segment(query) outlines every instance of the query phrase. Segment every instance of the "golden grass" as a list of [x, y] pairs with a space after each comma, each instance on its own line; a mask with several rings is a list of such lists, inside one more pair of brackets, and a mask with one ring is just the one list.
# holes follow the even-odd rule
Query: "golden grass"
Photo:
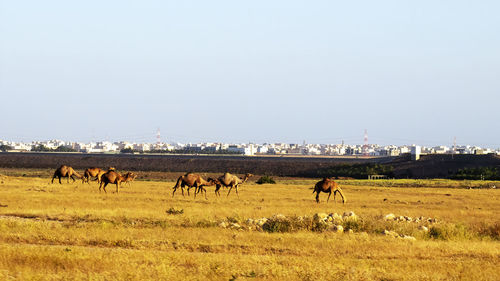
[[[360, 184], [342, 186], [348, 200], [347, 204], [325, 202], [326, 194], [320, 194], [321, 204], [316, 204], [310, 188], [315, 181], [305, 180], [269, 185], [246, 184], [241, 187], [239, 198], [233, 193], [228, 197], [215, 198], [212, 186], [208, 188], [208, 201], [199, 194], [195, 201], [192, 197], [171, 196], [173, 182], [137, 181], [115, 193], [112, 185], [106, 194], [98, 192], [97, 184], [49, 184], [49, 178], [2, 177], [0, 187], [0, 204], [8, 207], [0, 207], [0, 279], [39, 280], [316, 280], [496, 280], [500, 273], [500, 243], [494, 227], [500, 223], [500, 194], [497, 189], [419, 188], [375, 187]], [[311, 216], [317, 212], [341, 213], [353, 210], [362, 220], [359, 231], [349, 234], [303, 230], [289, 233], [270, 233], [259, 231], [225, 229], [217, 226], [219, 221], [231, 219], [244, 223], [247, 218], [271, 217], [276, 214], [291, 216]], [[385, 222], [380, 218], [387, 213], [416, 217], [420, 216], [437, 218], [440, 231], [452, 231], [448, 236], [432, 236], [415, 232], [416, 227], [413, 223]], [[384, 236], [378, 231], [385, 228], [414, 234], [417, 240], [409, 241]], [[167, 214], [169, 208], [183, 210], [183, 214]]]

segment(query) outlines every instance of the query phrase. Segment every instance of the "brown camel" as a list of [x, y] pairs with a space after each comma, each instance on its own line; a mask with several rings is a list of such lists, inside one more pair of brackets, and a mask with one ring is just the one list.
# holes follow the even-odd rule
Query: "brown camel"
[[93, 168], [88, 168], [86, 169], [82, 178], [82, 183], [86, 183], [85, 182], [89, 183], [89, 182], [92, 178], [96, 178], [98, 184], [100, 183], [101, 177], [105, 172], [105, 171], [101, 169], [96, 167], [91, 167]]
[[75, 181], [75, 176], [79, 178], [82, 178], [82, 176], [77, 173], [72, 167], [64, 165], [62, 165], [55, 171], [51, 182], [52, 183], [57, 176], [59, 180], [60, 185], [61, 183], [61, 178], [63, 177], [67, 177], [68, 183], [69, 183], [70, 176], [74, 183]]
[[317, 182], [314, 188], [313, 195], [316, 191], [316, 202], [319, 203], [319, 196], [320, 192], [329, 193], [327, 200], [327, 202], [328, 202], [332, 192], [333, 192], [334, 196], [334, 202], [336, 202], [335, 198], [337, 192], [341, 195], [343, 204], [345, 204], [345, 200], [346, 201], [341, 189], [338, 185], [333, 179], [324, 177], [321, 181]]
[[212, 182], [216, 185], [215, 194], [215, 195], [220, 197], [220, 192], [219, 190], [222, 185], [222, 184], [218, 179], [208, 178], [207, 181]]
[[118, 194], [119, 187], [121, 182], [126, 182], [130, 177], [130, 173], [127, 173], [125, 177], [113, 170], [109, 170], [101, 176], [101, 180], [99, 188], [99, 192], [101, 192], [102, 187], [106, 194], [106, 186], [109, 184], [116, 184], [116, 191]]
[[132, 172], [127, 172], [124, 177], [125, 177], [125, 181], [124, 182], [128, 184], [128, 185], [137, 178], [137, 174], [136, 174]]
[[240, 178], [227, 172], [222, 176], [220, 178], [219, 176], [218, 180], [220, 184], [217, 184], [216, 189], [216, 194], [220, 195], [219, 190], [221, 186], [228, 187], [229, 187], [229, 190], [227, 195], [228, 197], [230, 193], [232, 188], [235, 188], [237, 196], [239, 197], [238, 190], [238, 185], [241, 184], [245, 183], [249, 178], [253, 176], [253, 174], [248, 173], [242, 178]]
[[172, 198], [179, 187], [181, 188], [182, 194], [184, 197], [184, 187], [187, 186], [188, 197], [190, 194], [189, 190], [193, 187], [195, 188], [195, 192], [194, 196], [196, 199], [196, 195], [201, 189], [205, 194], [205, 198], [207, 199], [205, 186], [210, 186], [215, 185], [215, 183], [212, 178], [208, 181], [204, 180], [199, 174], [189, 173], [179, 177], [173, 189]]

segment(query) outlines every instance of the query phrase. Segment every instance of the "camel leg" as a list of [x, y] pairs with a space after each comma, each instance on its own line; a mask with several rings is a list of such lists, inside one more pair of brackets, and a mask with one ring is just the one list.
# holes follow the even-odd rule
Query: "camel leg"
[[215, 193], [217, 197], [218, 195], [220, 198], [220, 191], [219, 190], [221, 186], [220, 185], [216, 185]]
[[[327, 199], [327, 204], [329, 202], [329, 198], [330, 198], [332, 191], [331, 193], [331, 189], [330, 191]], [[335, 197], [335, 192], [334, 194], [334, 199]]]
[[51, 181], [51, 184], [53, 184], [53, 182], [56, 177], [55, 173]]
[[172, 197], [174, 197], [174, 195], [177, 189], [175, 186], [173, 189]]
[[321, 192], [317, 191], [316, 198], [316, 202], [319, 203], [320, 202], [319, 199], [319, 193]]
[[[340, 188], [339, 188], [334, 192], [339, 192], [340, 196], [341, 194], [343, 204], [345, 204], [346, 201], [344, 196]], [[335, 195], [334, 196], [335, 198]]]
[[73, 180], [72, 184], [73, 183], [76, 181], [74, 175], [71, 175], [71, 179]]
[[103, 188], [104, 192], [107, 193], [106, 188], [106, 187], [108, 183], [106, 182], [105, 181]]
[[235, 186], [235, 190], [238, 198], [239, 198], [238, 187], [239, 186]]
[[233, 189], [232, 185], [229, 189], [229, 190], [226, 197], [228, 197], [231, 191], [232, 187]]
[[63, 177], [59, 176], [58, 177], [59, 183], [62, 184], [61, 179]]
[[120, 192], [119, 191], [119, 183], [117, 180], [116, 187], [116, 193]]

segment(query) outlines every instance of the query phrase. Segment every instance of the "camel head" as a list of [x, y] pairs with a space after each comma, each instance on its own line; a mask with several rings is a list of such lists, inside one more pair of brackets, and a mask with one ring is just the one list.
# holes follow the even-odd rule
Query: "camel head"
[[210, 185], [219, 185], [221, 184], [219, 180], [217, 179], [212, 178], [208, 178], [207, 181]]
[[108, 171], [114, 171], [115, 169], [115, 167], [108, 167]]
[[137, 174], [136, 174], [132, 172], [128, 172], [125, 174], [125, 178], [128, 178], [132, 181], [136, 179], [137, 178]]
[[243, 182], [246, 182], [250, 177], [255, 176], [253, 174], [249, 173], [245, 174], [245, 175], [242, 179]]

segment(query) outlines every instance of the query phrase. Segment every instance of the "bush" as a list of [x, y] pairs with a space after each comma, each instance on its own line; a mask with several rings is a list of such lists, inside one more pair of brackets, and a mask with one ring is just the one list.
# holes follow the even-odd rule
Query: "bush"
[[439, 225], [431, 227], [429, 231], [429, 236], [432, 238], [442, 240], [453, 240], [468, 239], [472, 238], [472, 234], [471, 234], [466, 226], [462, 224], [447, 224], [443, 225]]
[[184, 210], [182, 209], [178, 210], [172, 207], [170, 209], [166, 210], [166, 213], [169, 214], [173, 215], [182, 214], [184, 213]]
[[500, 240], [500, 222], [497, 222], [492, 225], [488, 225], [484, 223], [477, 227], [478, 231], [479, 234], [483, 236], [487, 236], [492, 238], [496, 240]]
[[12, 150], [12, 147], [8, 145], [0, 145], [0, 151], [5, 152], [9, 150]]
[[267, 176], [262, 176], [264, 177], [258, 178], [260, 179], [255, 182], [258, 184], [276, 184], [275, 180], [271, 177]]
[[267, 232], [272, 232], [270, 233], [279, 232], [281, 233], [286, 232], [291, 232], [293, 229], [293, 225], [291, 220], [287, 218], [280, 218], [278, 219], [269, 219], [262, 227], [263, 230]]

